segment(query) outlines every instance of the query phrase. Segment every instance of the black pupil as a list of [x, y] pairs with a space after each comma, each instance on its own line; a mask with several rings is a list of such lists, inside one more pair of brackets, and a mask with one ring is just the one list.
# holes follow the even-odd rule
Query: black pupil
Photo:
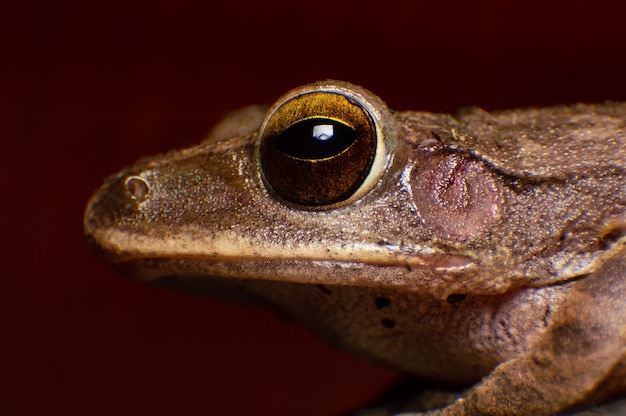
[[356, 139], [356, 131], [351, 127], [336, 120], [324, 118], [313, 118], [301, 121], [294, 124], [287, 128], [278, 138], [276, 144], [278, 150], [284, 154], [295, 158], [311, 160], [328, 158], [339, 154], [349, 147]]

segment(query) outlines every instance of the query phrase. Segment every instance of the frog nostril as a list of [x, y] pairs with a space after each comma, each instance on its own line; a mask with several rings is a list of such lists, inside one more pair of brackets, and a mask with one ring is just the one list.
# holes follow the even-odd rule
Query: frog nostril
[[146, 197], [150, 191], [150, 184], [144, 179], [138, 176], [131, 176], [126, 179], [125, 183], [127, 191], [133, 199], [140, 200]]
[[386, 328], [388, 329], [392, 329], [395, 328], [396, 324], [396, 320], [395, 322], [394, 320], [385, 318], [381, 320], [381, 324]]

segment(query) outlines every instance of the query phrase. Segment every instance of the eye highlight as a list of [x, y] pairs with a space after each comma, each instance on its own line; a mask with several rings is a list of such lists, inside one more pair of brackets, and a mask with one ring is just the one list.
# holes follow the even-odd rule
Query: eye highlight
[[292, 125], [285, 130], [278, 138], [276, 142], [276, 149], [286, 156], [306, 160], [316, 160], [334, 157], [349, 148], [354, 142], [356, 138], [356, 132], [352, 127], [345, 124], [340, 121], [322, 118], [312, 118], [303, 120]]
[[311, 206], [332, 205], [352, 198], [367, 179], [377, 154], [378, 135], [375, 123], [371, 115], [356, 99], [334, 91], [314, 91], [294, 96], [277, 107], [267, 118], [261, 129], [260, 160], [266, 183], [282, 198], [298, 205]]

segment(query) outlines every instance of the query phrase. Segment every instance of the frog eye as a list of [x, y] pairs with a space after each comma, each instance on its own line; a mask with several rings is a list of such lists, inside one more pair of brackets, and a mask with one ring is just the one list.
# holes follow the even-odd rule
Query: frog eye
[[366, 109], [366, 105], [344, 91], [322, 91], [318, 90], [288, 96], [274, 106], [261, 127], [260, 159], [265, 181], [279, 196], [293, 203], [306, 206], [332, 205], [361, 196], [372, 186], [371, 173], [376, 159], [384, 153], [384, 144], [373, 117]]

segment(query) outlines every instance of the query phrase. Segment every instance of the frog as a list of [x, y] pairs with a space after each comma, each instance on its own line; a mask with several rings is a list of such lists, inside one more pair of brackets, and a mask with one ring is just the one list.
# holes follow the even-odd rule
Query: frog
[[379, 97], [361, 86], [329, 79], [295, 88], [269, 106], [249, 106], [228, 116], [197, 146], [144, 158], [108, 178], [89, 200], [84, 217], [85, 236], [96, 257], [129, 278], [224, 299], [271, 307], [320, 336], [333, 347], [418, 378], [461, 388], [459, 393], [439, 403], [392, 410], [386, 414], [476, 415], [550, 415], [585, 409], [626, 394], [626, 103], [575, 104], [493, 111], [472, 107], [450, 114], [413, 111], [392, 111]]

